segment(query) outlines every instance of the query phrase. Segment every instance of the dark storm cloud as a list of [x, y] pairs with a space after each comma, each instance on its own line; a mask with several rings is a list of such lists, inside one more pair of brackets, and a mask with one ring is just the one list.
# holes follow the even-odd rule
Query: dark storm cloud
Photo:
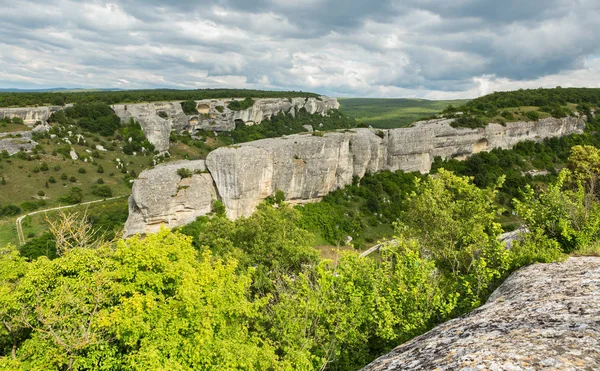
[[0, 1], [0, 84], [4, 87], [32, 87], [65, 86], [138, 88], [147, 87], [213, 87], [220, 86], [310, 90], [336, 95], [445, 97], [477, 95], [491, 90], [546, 85], [590, 85], [600, 73], [598, 60], [593, 58], [600, 51], [594, 36], [600, 31], [600, 2], [593, 0], [550, 0], [540, 1], [454, 0], [360, 1], [306, 0], [299, 2], [284, 0], [245, 0], [170, 1], [152, 0], [77, 1], [69, 0], [35, 1]]

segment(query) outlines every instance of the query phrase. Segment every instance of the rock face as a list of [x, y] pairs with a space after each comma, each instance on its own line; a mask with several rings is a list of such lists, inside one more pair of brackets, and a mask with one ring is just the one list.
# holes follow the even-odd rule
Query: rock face
[[[233, 219], [251, 215], [262, 200], [280, 190], [285, 193], [287, 201], [293, 204], [318, 201], [330, 192], [351, 183], [354, 176], [363, 177], [366, 172], [374, 173], [384, 170], [428, 173], [434, 157], [463, 159], [471, 154], [496, 148], [510, 148], [522, 140], [536, 140], [583, 132], [586, 118], [568, 117], [561, 119], [550, 118], [535, 122], [521, 122], [509, 123], [505, 126], [493, 123], [482, 129], [451, 128], [449, 120], [434, 120], [415, 123], [413, 127], [387, 130], [357, 129], [325, 133], [321, 136], [308, 133], [292, 135], [280, 138], [266, 139], [218, 149], [207, 155], [206, 166], [215, 183], [204, 190], [194, 190], [195, 194], [213, 194], [215, 187], [217, 196], [226, 206], [228, 217]], [[145, 223], [156, 215], [164, 215], [165, 210], [161, 208], [158, 214], [149, 206], [142, 218], [130, 214], [138, 223]], [[145, 229], [144, 225], [140, 224], [134, 228], [125, 230], [128, 235]], [[204, 211], [196, 210], [195, 215], [203, 215]], [[156, 197], [168, 198], [170, 194], [164, 194]], [[137, 204], [137, 197], [134, 192], [132, 196]]]
[[196, 101], [197, 115], [186, 115], [181, 106], [181, 102], [162, 102], [135, 104], [121, 104], [111, 106], [116, 114], [125, 122], [132, 118], [136, 119], [140, 124], [149, 141], [161, 152], [167, 151], [169, 146], [169, 135], [172, 130], [180, 132], [185, 131], [194, 132], [201, 129], [215, 131], [232, 131], [238, 123], [249, 125], [259, 124], [264, 120], [268, 119], [280, 112], [295, 114], [298, 110], [303, 109], [312, 114], [317, 113], [325, 116], [329, 110], [339, 108], [339, 104], [336, 99], [323, 96], [318, 98], [277, 98], [255, 99], [252, 106], [244, 110], [232, 110], [228, 108], [228, 103], [232, 100], [212, 99]]
[[48, 119], [52, 113], [66, 108], [62, 106], [43, 106], [41, 107], [34, 107], [12, 108], [0, 108], [0, 119], [18, 117], [23, 119], [24, 123], [29, 126], [33, 126], [37, 122], [46, 123]]
[[600, 257], [579, 257], [560, 263], [532, 265], [513, 273], [493, 294], [485, 305], [460, 318], [449, 321], [418, 337], [413, 339], [374, 361], [362, 370], [369, 371], [430, 370], [600, 370]]
[[[192, 222], [197, 216], [211, 212], [212, 202], [216, 197], [216, 192], [213, 186], [212, 177], [208, 174], [203, 160], [195, 161], [180, 161], [159, 165], [152, 169], [143, 171], [134, 183], [129, 201], [129, 217], [125, 225], [125, 229], [128, 234], [156, 232], [163, 225], [174, 227]], [[178, 169], [187, 169], [192, 176], [183, 178], [178, 174]]]

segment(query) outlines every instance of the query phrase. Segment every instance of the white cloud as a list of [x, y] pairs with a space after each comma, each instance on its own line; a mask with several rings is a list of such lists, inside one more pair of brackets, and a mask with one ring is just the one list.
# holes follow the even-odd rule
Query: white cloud
[[277, 0], [219, 0], [170, 2], [158, 0], [71, 1], [67, 0], [5, 2], [1, 0], [0, 25], [0, 87], [114, 87], [137, 88], [173, 87], [177, 88], [232, 87], [309, 90], [332, 95], [443, 98], [473, 97], [493, 91], [545, 86], [599, 86], [600, 64], [594, 57], [600, 50], [594, 36], [600, 31], [599, 4], [593, 0], [568, 1], [554, 0], [551, 8], [547, 1], [533, 0], [520, 7], [499, 6], [495, 0], [417, 1], [396, 2], [384, 0], [369, 4], [359, 1], [307, 0], [300, 2]]

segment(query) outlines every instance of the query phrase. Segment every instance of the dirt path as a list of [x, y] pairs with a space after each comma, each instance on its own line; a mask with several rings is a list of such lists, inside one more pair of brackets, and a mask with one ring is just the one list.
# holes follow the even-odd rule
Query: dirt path
[[21, 245], [25, 244], [25, 239], [21, 224], [23, 219], [28, 216], [31, 216], [36, 214], [65, 209], [86, 205], [102, 202], [108, 201], [125, 197], [129, 196], [118, 196], [114, 197], [92, 201], [71, 205], [56, 207], [42, 210], [38, 210], [21, 216], [16, 219], [16, 226], [19, 243]]

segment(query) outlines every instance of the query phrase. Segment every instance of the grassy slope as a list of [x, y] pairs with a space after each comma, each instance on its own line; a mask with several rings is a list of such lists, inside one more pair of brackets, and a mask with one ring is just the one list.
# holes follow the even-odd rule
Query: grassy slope
[[367, 98], [340, 98], [341, 110], [346, 114], [355, 118], [358, 122], [370, 125], [379, 128], [390, 128], [403, 127], [422, 118], [436, 114], [440, 112], [450, 104], [457, 106], [467, 103], [470, 100], [446, 100], [434, 101], [419, 99], [389, 99]]

